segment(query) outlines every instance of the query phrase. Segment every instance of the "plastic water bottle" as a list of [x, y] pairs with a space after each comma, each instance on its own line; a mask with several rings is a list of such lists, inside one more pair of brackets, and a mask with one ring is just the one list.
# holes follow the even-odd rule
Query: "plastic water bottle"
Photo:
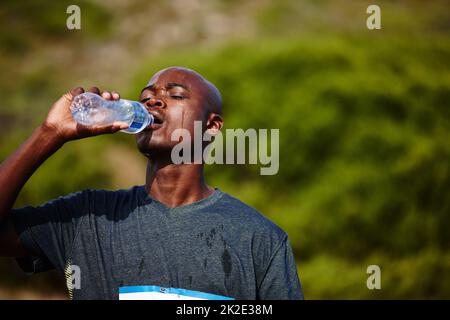
[[122, 131], [131, 134], [135, 134], [143, 130], [154, 122], [154, 118], [146, 109], [142, 104], [136, 101], [125, 100], [123, 99], [111, 101], [103, 99], [102, 97], [94, 93], [86, 92], [75, 97], [70, 108], [74, 119], [79, 123], [87, 126], [94, 125], [102, 125], [111, 124], [117, 121], [125, 122], [130, 126]]

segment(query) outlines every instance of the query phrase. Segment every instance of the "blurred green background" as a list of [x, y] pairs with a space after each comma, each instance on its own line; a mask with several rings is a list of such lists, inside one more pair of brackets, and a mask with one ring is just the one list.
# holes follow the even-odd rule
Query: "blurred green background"
[[[280, 169], [276, 176], [260, 176], [258, 165], [213, 165], [207, 167], [208, 182], [250, 204], [288, 232], [293, 247], [305, 295], [309, 299], [337, 299], [450, 298], [450, 67], [450, 14], [447, 1], [252, 0], [98, 1], [22, 1], [4, 1], [0, 4], [1, 42], [0, 69], [0, 161], [10, 155], [45, 117], [52, 103], [71, 87], [96, 85], [103, 89], [120, 91], [124, 98], [135, 99], [151, 75], [165, 66], [180, 65], [195, 69], [216, 84], [223, 94], [225, 128], [280, 128]], [[145, 158], [137, 152], [133, 136], [120, 133], [69, 143], [42, 166], [25, 186], [15, 206], [39, 204], [61, 195], [85, 188], [123, 188], [144, 183]], [[65, 298], [64, 281], [53, 272], [29, 277], [24, 275], [12, 259], [0, 259], [0, 298]], [[77, 3], [81, 9], [81, 30], [66, 29], [66, 6]], [[366, 7], [375, 3], [381, 7], [382, 30], [368, 30]], [[381, 267], [382, 290], [368, 290], [366, 268], [373, 263]]]

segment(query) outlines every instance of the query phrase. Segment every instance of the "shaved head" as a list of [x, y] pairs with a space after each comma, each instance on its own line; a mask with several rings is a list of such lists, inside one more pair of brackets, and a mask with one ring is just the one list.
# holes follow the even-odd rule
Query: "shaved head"
[[152, 78], [148, 81], [147, 87], [151, 85], [161, 76], [167, 73], [175, 73], [182, 76], [186, 80], [191, 83], [194, 83], [198, 85], [204, 96], [207, 104], [208, 111], [212, 113], [216, 113], [222, 115], [222, 98], [220, 92], [214, 84], [205, 78], [197, 72], [191, 69], [177, 66], [173, 66], [161, 70], [154, 74]]

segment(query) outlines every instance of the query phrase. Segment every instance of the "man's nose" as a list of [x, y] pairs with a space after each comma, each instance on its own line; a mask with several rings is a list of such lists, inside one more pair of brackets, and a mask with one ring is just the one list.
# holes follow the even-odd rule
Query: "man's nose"
[[156, 98], [151, 98], [145, 102], [145, 106], [148, 108], [152, 108], [156, 107], [161, 108], [165, 108], [166, 106], [165, 102], [163, 100]]

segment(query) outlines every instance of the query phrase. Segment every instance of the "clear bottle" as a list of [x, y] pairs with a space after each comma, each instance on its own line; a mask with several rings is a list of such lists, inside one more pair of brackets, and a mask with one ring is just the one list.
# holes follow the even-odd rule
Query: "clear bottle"
[[117, 121], [128, 123], [129, 127], [121, 131], [132, 134], [138, 133], [154, 122], [154, 118], [146, 109], [142, 104], [136, 101], [126, 100], [122, 99], [118, 100], [106, 100], [94, 93], [86, 92], [75, 97], [70, 108], [74, 119], [79, 123], [85, 125], [102, 125], [111, 124]]

